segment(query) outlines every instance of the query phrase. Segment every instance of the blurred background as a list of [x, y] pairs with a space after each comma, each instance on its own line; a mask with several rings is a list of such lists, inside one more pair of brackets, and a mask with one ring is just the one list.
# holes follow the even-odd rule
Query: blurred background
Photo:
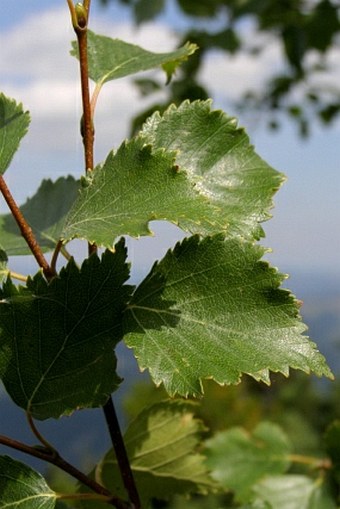
[[[96, 32], [137, 44], [152, 51], [169, 51], [188, 39], [202, 48], [177, 74], [170, 85], [165, 86], [165, 76], [159, 71], [139, 75], [135, 78], [119, 80], [107, 84], [100, 97], [95, 119], [96, 133], [95, 161], [100, 162], [132, 132], [153, 108], [164, 109], [169, 102], [180, 102], [186, 98], [213, 98], [213, 105], [238, 118], [261, 157], [287, 176], [287, 181], [276, 196], [272, 219], [263, 225], [267, 237], [261, 242], [272, 250], [267, 259], [290, 277], [285, 283], [303, 302], [302, 314], [312, 337], [336, 374], [340, 369], [340, 206], [340, 162], [340, 43], [339, 2], [323, 1], [279, 0], [92, 0], [90, 28]], [[31, 2], [1, 2], [0, 11], [0, 91], [22, 103], [31, 113], [32, 120], [30, 130], [5, 177], [17, 201], [22, 203], [36, 191], [42, 178], [56, 179], [69, 174], [79, 177], [83, 171], [83, 155], [79, 127], [81, 111], [77, 61], [69, 56], [70, 42], [74, 37], [65, 0], [36, 0]], [[222, 394], [229, 409], [239, 400], [241, 390], [245, 407], [240, 419], [250, 415], [249, 426], [271, 408], [274, 418], [282, 420], [284, 407], [287, 420], [293, 414], [294, 425], [311, 445], [328, 417], [337, 416], [337, 384], [297, 375], [293, 377], [294, 386], [274, 380], [272, 389], [267, 389], [261, 411], [251, 412], [250, 394], [263, 394], [251, 381]], [[68, 443], [65, 456], [80, 463], [100, 457], [108, 446], [104, 420], [100, 410], [82, 412], [59, 422], [42, 423], [40, 428], [57, 447]], [[138, 282], [148, 271], [154, 260], [160, 257], [184, 235], [176, 227], [155, 221], [151, 226], [155, 236], [128, 242], [133, 281]], [[0, 398], [0, 433], [31, 441], [22, 411], [16, 408], [2, 391]], [[139, 398], [154, 398], [147, 385], [147, 375], [140, 375], [130, 354], [119, 347], [119, 373], [129, 380], [124, 390], [128, 391], [138, 383]], [[24, 273], [33, 273], [38, 269], [30, 257], [12, 257], [10, 264], [11, 269]], [[116, 396], [122, 421], [132, 414], [130, 398], [119, 389]], [[308, 404], [315, 411], [309, 425], [298, 423]], [[0, 214], [7, 213], [6, 205], [0, 197]], [[299, 409], [296, 402], [302, 398], [305, 406]], [[206, 408], [206, 418], [212, 415], [213, 409]], [[81, 248], [76, 244], [73, 251], [78, 254]]]

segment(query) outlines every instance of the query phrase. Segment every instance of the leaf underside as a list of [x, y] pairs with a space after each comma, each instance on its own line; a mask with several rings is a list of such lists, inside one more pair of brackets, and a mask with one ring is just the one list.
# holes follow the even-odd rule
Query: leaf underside
[[148, 223], [152, 220], [166, 220], [176, 224], [185, 231], [205, 235], [224, 231], [229, 235], [240, 235], [251, 238], [259, 238], [263, 232], [259, 222], [268, 219], [273, 195], [284, 178], [259, 158], [252, 148], [244, 131], [236, 126], [235, 120], [218, 111], [210, 111], [210, 104], [206, 102], [185, 103], [179, 108], [172, 107], [161, 117], [156, 114], [146, 124], [140, 136], [122, 145], [116, 153], [111, 153], [103, 165], [95, 170], [93, 179], [82, 189], [79, 197], [67, 218], [62, 235], [65, 241], [77, 237], [109, 247], [118, 236], [129, 235], [134, 237], [150, 234]]
[[220, 235], [200, 240], [196, 235], [177, 244], [174, 250], [168, 252], [164, 259], [156, 263], [149, 274], [137, 289], [125, 314], [125, 340], [127, 345], [133, 349], [141, 369], [148, 369], [156, 385], [163, 383], [169, 394], [198, 395], [202, 392], [201, 379], [210, 378], [221, 384], [234, 384], [239, 382], [242, 372], [269, 384], [269, 370], [289, 375], [289, 367], [332, 377], [323, 357], [303, 333], [306, 327], [301, 323], [296, 300], [289, 291], [278, 289], [283, 277], [261, 259], [266, 249], [236, 238], [226, 239]]
[[100, 259], [95, 255], [84, 261], [80, 270], [72, 261], [48, 284], [40, 273], [28, 280], [27, 288], [15, 287], [8, 279], [0, 293], [0, 375], [8, 393], [16, 403], [38, 419], [55, 418], [79, 408], [100, 406], [105, 403], [109, 395], [118, 387], [120, 380], [116, 373], [116, 360], [114, 348], [122, 336], [122, 314], [133, 287], [124, 284], [129, 275], [124, 242], [116, 245], [116, 253], [106, 251]]
[[[167, 75], [168, 80], [179, 65], [197, 50], [197, 45], [188, 43], [175, 51], [164, 53], [155, 53], [145, 50], [138, 46], [119, 40], [96, 34], [89, 30], [88, 33], [88, 54], [89, 76], [94, 82], [102, 84], [111, 80], [117, 79], [162, 66]], [[77, 42], [73, 40], [71, 54], [78, 58]]]
[[[128, 455], [137, 486], [142, 497], [142, 507], [148, 507], [148, 502], [153, 498], [167, 500], [174, 494], [205, 493], [215, 487], [215, 483], [210, 478], [204, 462], [205, 458], [197, 451], [200, 441], [201, 435], [204, 430], [202, 423], [194, 417], [192, 405], [179, 401], [169, 401], [156, 404], [150, 408], [145, 409], [129, 426], [124, 437]], [[119, 471], [114, 453], [110, 451], [99, 464], [96, 470], [96, 479], [113, 492], [120, 494], [124, 499], [124, 489], [119, 480], [120, 478]]]
[[16, 461], [7, 456], [0, 456], [0, 508], [5, 509], [54, 509], [56, 500], [56, 493], [49, 488], [44, 479], [40, 474], [21, 462]]
[[19, 146], [21, 140], [27, 132], [30, 121], [29, 112], [24, 112], [21, 104], [17, 104], [14, 100], [7, 98], [2, 92], [0, 95], [0, 175], [3, 175], [7, 169], [13, 157]]
[[[54, 183], [50, 180], [43, 180], [39, 188], [33, 197], [28, 199], [25, 204], [21, 206], [21, 210], [25, 218], [29, 224], [40, 246], [43, 251], [50, 251], [54, 249], [56, 244], [59, 240], [65, 217], [76, 199], [79, 187], [79, 183], [72, 176], [58, 178]], [[19, 229], [11, 214], [0, 215], [0, 245], [6, 252], [8, 256], [15, 255], [28, 255], [32, 254], [21, 234]]]

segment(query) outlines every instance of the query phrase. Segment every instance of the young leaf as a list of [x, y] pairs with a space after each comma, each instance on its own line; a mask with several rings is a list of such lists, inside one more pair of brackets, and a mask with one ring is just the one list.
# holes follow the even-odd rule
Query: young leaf
[[14, 100], [7, 98], [2, 92], [0, 95], [0, 175], [4, 174], [19, 146], [21, 140], [27, 132], [30, 121], [29, 112], [24, 112], [21, 104], [18, 105]]
[[[284, 176], [273, 169], [256, 154], [244, 129], [238, 127], [235, 118], [229, 117], [221, 111], [211, 111], [211, 101], [196, 101], [192, 103], [186, 101], [177, 109], [173, 104], [162, 116], [157, 112], [146, 121], [140, 134], [154, 147], [176, 150], [176, 164], [188, 173], [188, 178], [196, 184], [196, 189], [216, 207], [210, 214], [210, 220], [213, 225], [220, 225], [220, 231], [226, 230], [229, 235], [235, 233], [242, 236], [259, 238], [263, 233], [259, 223], [270, 218], [269, 210], [272, 206], [272, 197], [284, 180]], [[182, 222], [181, 227], [193, 233], [218, 233], [216, 227], [207, 231], [198, 225], [195, 230]]]
[[332, 495], [331, 490], [322, 477], [315, 479], [301, 475], [279, 475], [266, 478], [254, 486], [254, 493], [262, 500], [269, 503], [270, 507], [277, 509], [337, 509], [337, 505]]
[[[176, 68], [192, 54], [196, 51], [197, 47], [195, 44], [186, 43], [184, 46], [174, 51], [166, 53], [153, 53], [135, 45], [116, 39], [112, 39], [108, 37], [95, 34], [92, 31], [88, 31], [88, 49], [89, 75], [92, 80], [101, 85], [108, 81], [120, 78], [158, 67], [163, 66], [169, 80]], [[73, 41], [71, 54], [78, 58], [77, 42]]]
[[[201, 378], [211, 378], [221, 384], [239, 383], [242, 372], [269, 384], [269, 369], [288, 375], [289, 367], [332, 377], [323, 357], [303, 333], [306, 327], [301, 323], [295, 298], [286, 290], [278, 289], [283, 277], [261, 259], [265, 248], [235, 238], [225, 239], [220, 235], [200, 241], [197, 236], [187, 239], [180, 243], [152, 268], [151, 272], [137, 289], [126, 311], [125, 329], [127, 346], [133, 348], [141, 369], [148, 369], [156, 384], [163, 383], [169, 394], [196, 395], [202, 393]], [[163, 282], [164, 307], [160, 298], [155, 304], [154, 293], [154, 277]], [[169, 309], [171, 300], [177, 304]]]
[[[53, 250], [60, 237], [60, 232], [64, 222], [64, 218], [67, 213], [76, 199], [79, 187], [79, 183], [73, 177], [69, 176], [65, 178], [63, 176], [53, 183], [51, 180], [43, 180], [38, 190], [34, 196], [28, 199], [21, 209], [43, 251]], [[0, 215], [0, 232], [1, 244], [8, 255], [25, 255], [32, 254], [22, 236], [18, 227], [11, 214]]]
[[30, 412], [33, 417], [43, 419], [69, 414], [76, 408], [95, 407], [104, 404], [110, 393], [116, 389], [120, 381], [116, 373], [116, 359], [113, 349], [122, 336], [122, 312], [133, 288], [124, 284], [129, 275], [124, 242], [116, 245], [116, 252], [105, 251], [101, 259], [94, 255], [85, 261], [79, 270], [73, 260], [48, 284], [40, 273], [28, 281], [27, 288], [15, 287], [9, 279], [0, 293], [0, 375], [9, 394], [18, 405]]
[[[138, 490], [142, 497], [142, 507], [147, 507], [151, 498], [157, 498], [163, 500], [169, 499], [173, 494], [204, 493], [214, 488], [215, 484], [210, 478], [204, 463], [204, 457], [197, 451], [200, 441], [200, 436], [204, 428], [201, 422], [196, 419], [193, 414], [193, 406], [179, 401], [170, 401], [158, 403], [144, 410], [129, 426], [124, 437], [125, 442]], [[120, 477], [114, 452], [110, 451], [99, 464], [96, 471], [96, 479], [113, 492], [123, 497], [125, 496], [124, 489], [119, 481]]]
[[16, 461], [7, 456], [0, 456], [0, 505], [1, 509], [54, 509], [56, 501], [56, 493], [49, 488], [45, 480], [40, 474], [21, 462]]
[[117, 236], [128, 235], [135, 237], [149, 234], [148, 221], [155, 219], [162, 219], [182, 224], [182, 221], [196, 229], [201, 221], [203, 228], [209, 229], [212, 208], [205, 197], [199, 195], [184, 173], [179, 171], [174, 165], [174, 153], [162, 150], [152, 151], [141, 137], [128, 142], [123, 143], [116, 154], [110, 153], [103, 166], [97, 168], [89, 185], [82, 188], [78, 199], [68, 215], [62, 235], [66, 240], [75, 237], [84, 238], [90, 242], [110, 247]]
[[238, 500], [245, 502], [250, 501], [253, 485], [266, 476], [276, 474], [283, 474], [288, 468], [290, 463], [288, 457], [291, 448], [287, 437], [277, 425], [267, 422], [261, 422], [250, 436], [243, 428], [233, 428], [218, 434], [209, 440], [206, 444], [207, 466], [211, 472], [211, 476], [225, 488], [234, 492]]

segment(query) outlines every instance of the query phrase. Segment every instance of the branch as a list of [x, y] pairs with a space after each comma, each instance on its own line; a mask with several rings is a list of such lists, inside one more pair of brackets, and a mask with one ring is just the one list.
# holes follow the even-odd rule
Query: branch
[[37, 262], [42, 269], [45, 276], [48, 280], [52, 278], [55, 274], [46, 260], [40, 247], [31, 228], [27, 222], [20, 209], [16, 203], [5, 181], [0, 174], [0, 190], [24, 238]]
[[38, 447], [30, 446], [6, 436], [0, 434], [0, 444], [4, 445], [52, 464], [56, 466], [73, 477], [99, 495], [105, 496], [107, 501], [118, 509], [131, 509], [131, 506], [126, 502], [118, 497], [112, 495], [109, 490], [87, 476], [65, 460], [55, 451], [52, 452], [43, 447]]
[[111, 396], [103, 408], [110, 435], [123, 482], [129, 496], [130, 500], [133, 505], [134, 509], [140, 509], [141, 505], [139, 496], [127, 454], [116, 413]]

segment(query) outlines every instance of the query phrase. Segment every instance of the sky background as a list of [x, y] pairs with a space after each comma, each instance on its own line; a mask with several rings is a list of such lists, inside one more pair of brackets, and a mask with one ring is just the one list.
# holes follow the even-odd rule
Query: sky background
[[[77, 61], [69, 56], [70, 41], [74, 39], [66, 0], [34, 0], [0, 3], [0, 91], [22, 103], [31, 113], [32, 120], [30, 130], [5, 177], [16, 199], [21, 203], [36, 190], [42, 178], [56, 178], [62, 175], [72, 174], [78, 177], [83, 171], [82, 143], [79, 136], [80, 98]], [[340, 122], [329, 128], [313, 127], [311, 137], [304, 141], [298, 136], [296, 127], [286, 122], [276, 135], [266, 130], [260, 116], [244, 115], [239, 123], [245, 127], [258, 153], [276, 169], [286, 174], [288, 180], [276, 196], [272, 219], [264, 225], [266, 237], [263, 243], [274, 250], [268, 259], [283, 272], [289, 272], [295, 278], [302, 272], [330, 274], [333, 281], [340, 280], [339, 248], [340, 244], [340, 175]], [[230, 57], [216, 52], [206, 61], [200, 77], [213, 93], [214, 107], [223, 109], [232, 115], [236, 113], [230, 105], [230, 99], [237, 99], [241, 92], [251, 87], [260, 88], [265, 78], [282, 65], [280, 48], [276, 42], [269, 39], [261, 59], [251, 59], [245, 55]], [[156, 22], [137, 28], [130, 16], [130, 11], [123, 7], [99, 8], [93, 0], [90, 27], [96, 32], [138, 44], [152, 51], [165, 51], [174, 49], [178, 38], [177, 31], [186, 26], [187, 20], [179, 18], [173, 6]], [[117, 148], [127, 135], [131, 116], [147, 107], [148, 101], [140, 98], [137, 91], [127, 78], [106, 84], [100, 97], [95, 119], [96, 131], [95, 162], [103, 160], [111, 148]], [[177, 228], [157, 223], [153, 227], [156, 237], [130, 242], [130, 257], [138, 273], [147, 271], [151, 263], [150, 254], [159, 258], [181, 235]], [[340, 49], [335, 49], [331, 55], [334, 79], [340, 79]], [[252, 26], [245, 24], [242, 28], [246, 37], [252, 39]], [[0, 212], [7, 212], [5, 202], [0, 197]]]

